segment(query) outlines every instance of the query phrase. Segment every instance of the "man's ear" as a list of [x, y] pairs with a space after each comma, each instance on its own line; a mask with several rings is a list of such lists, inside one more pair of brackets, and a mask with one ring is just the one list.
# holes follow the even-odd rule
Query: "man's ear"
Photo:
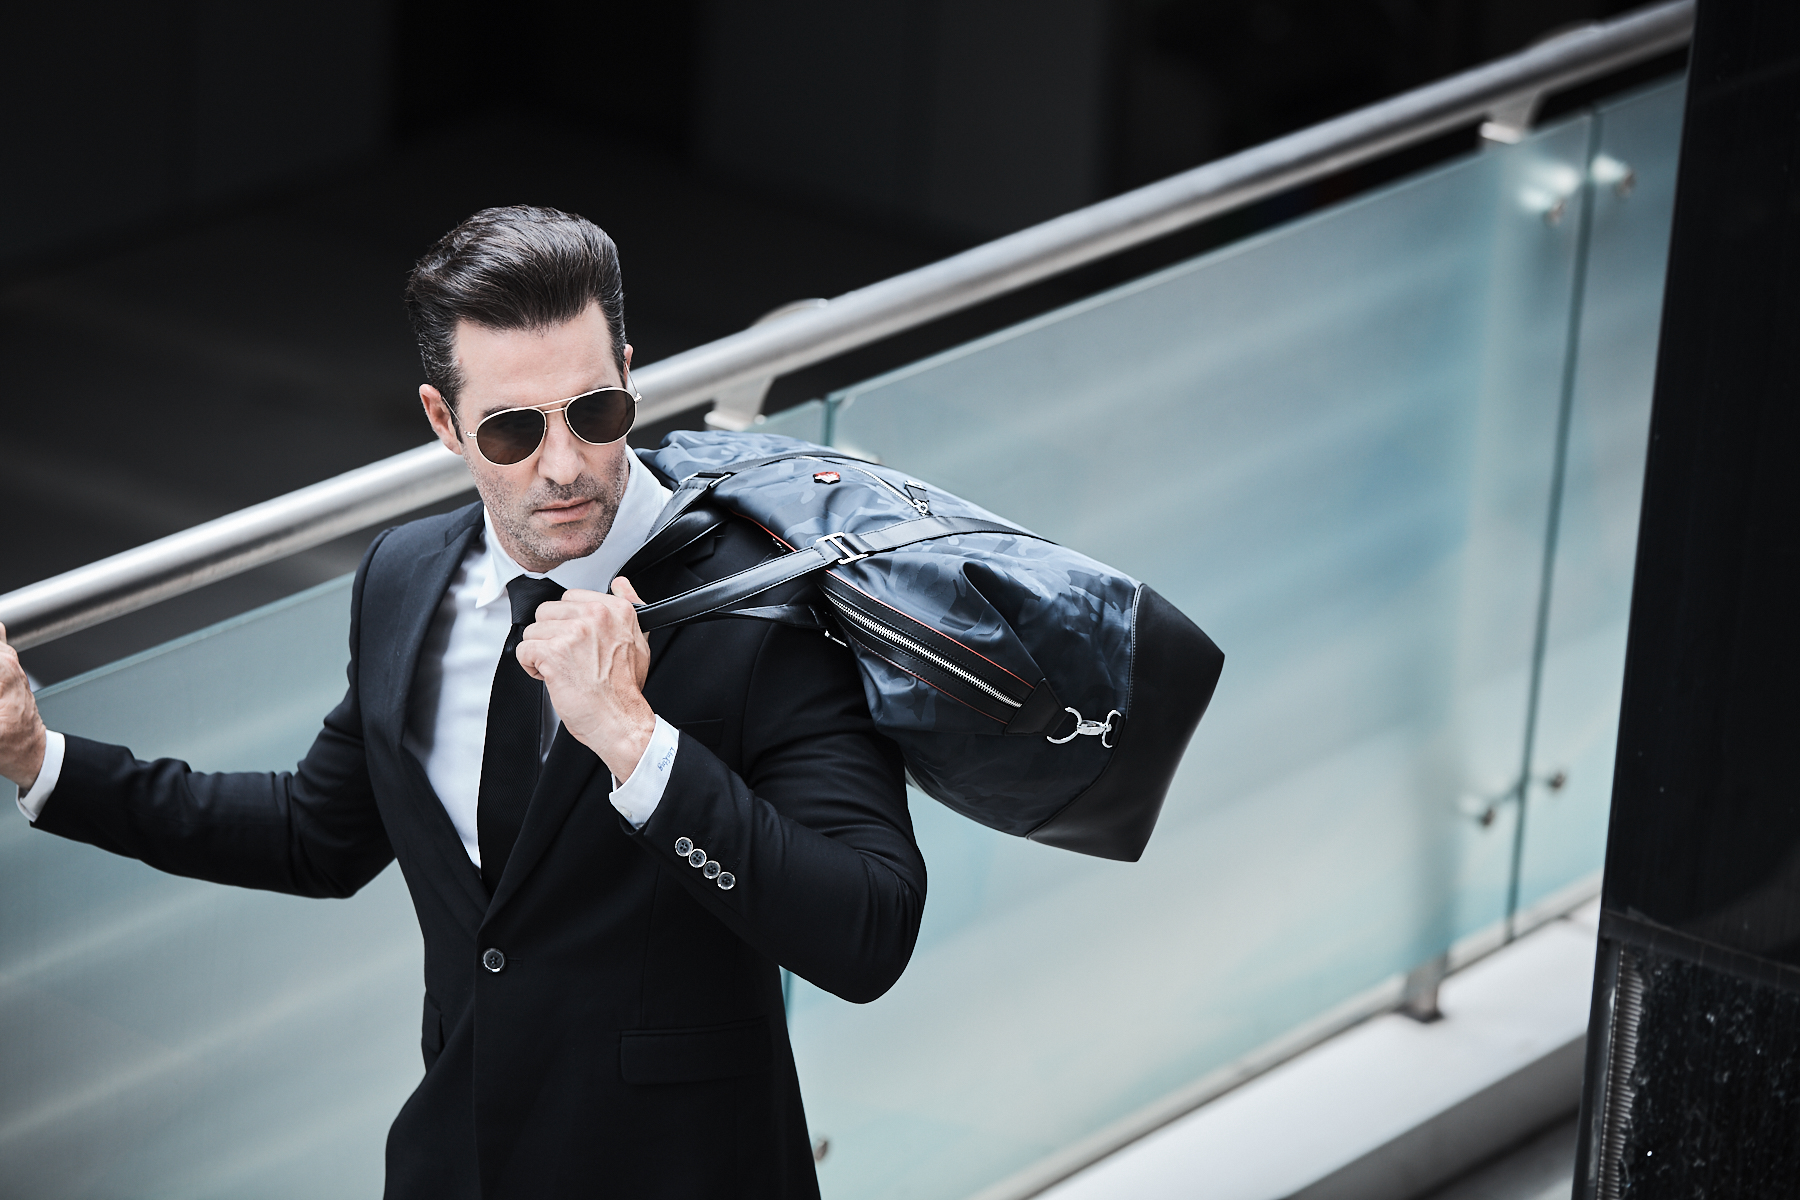
[[420, 399], [430, 425], [446, 448], [460, 455], [464, 453], [463, 440], [458, 431], [454, 415], [438, 389], [429, 384], [421, 384], [419, 391]]

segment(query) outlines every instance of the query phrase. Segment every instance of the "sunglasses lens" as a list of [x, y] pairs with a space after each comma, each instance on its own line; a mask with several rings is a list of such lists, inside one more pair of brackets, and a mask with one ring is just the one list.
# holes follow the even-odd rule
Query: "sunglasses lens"
[[495, 465], [513, 465], [533, 454], [543, 440], [546, 428], [546, 415], [537, 409], [523, 408], [497, 413], [481, 423], [476, 432], [477, 446], [485, 459]]
[[594, 444], [606, 444], [622, 438], [630, 431], [636, 416], [636, 401], [630, 393], [620, 388], [606, 388], [579, 397], [571, 402], [565, 413], [570, 429], [584, 441]]

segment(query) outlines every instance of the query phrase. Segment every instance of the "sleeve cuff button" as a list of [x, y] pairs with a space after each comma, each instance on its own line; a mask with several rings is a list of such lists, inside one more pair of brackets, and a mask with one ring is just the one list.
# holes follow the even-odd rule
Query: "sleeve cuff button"
[[687, 855], [687, 860], [691, 866], [698, 868], [703, 866], [707, 861], [707, 856], [705, 851], [696, 847]]
[[707, 861], [702, 870], [702, 874], [708, 879], [715, 879], [720, 875], [721, 871], [720, 864], [716, 861]]
[[722, 872], [718, 877], [716, 881], [719, 888], [726, 891], [730, 890], [735, 886], [736, 880], [734, 875], [729, 872]]
[[675, 843], [675, 851], [678, 856], [687, 857], [694, 848], [694, 844], [690, 838], [686, 837], [680, 837]]

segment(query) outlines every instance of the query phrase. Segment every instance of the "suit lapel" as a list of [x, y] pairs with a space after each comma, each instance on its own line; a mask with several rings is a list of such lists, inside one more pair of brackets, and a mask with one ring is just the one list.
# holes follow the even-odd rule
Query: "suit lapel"
[[420, 652], [450, 581], [482, 526], [480, 503], [466, 509], [446, 533], [442, 549], [416, 559], [402, 596], [391, 644], [395, 674], [389, 678], [378, 727], [405, 766], [409, 794], [428, 841], [479, 910], [487, 908], [488, 895], [477, 868], [471, 862], [449, 816], [418, 759], [403, 743], [407, 709]]
[[649, 678], [656, 676], [659, 666], [666, 656], [666, 651], [670, 642], [684, 626], [662, 627], [647, 635], [650, 657], [650, 666], [647, 674], [646, 685], [647, 689]]
[[410, 750], [402, 746], [399, 753], [417, 812], [425, 827], [425, 839], [442, 860], [445, 868], [473, 904], [471, 929], [478, 926], [481, 912], [487, 908], [489, 897], [478, 867], [471, 861], [451, 820], [430, 782], [422, 764]]
[[514, 894], [553, 840], [597, 770], [604, 769], [596, 755], [572, 736], [565, 727], [559, 726], [530, 801], [520, 830], [488, 910], [490, 916]]
[[[650, 656], [650, 665], [646, 681], [647, 689], [649, 678], [655, 677], [659, 667], [666, 657], [666, 652], [670, 643], [686, 626], [664, 626], [646, 635]], [[677, 584], [668, 591], [672, 595], [701, 586], [704, 581], [684, 564], [671, 568], [669, 574]]]
[[407, 710], [420, 652], [450, 581], [482, 526], [479, 502], [458, 514], [459, 520], [446, 532], [442, 549], [415, 562], [403, 596], [395, 635], [396, 673], [391, 682], [384, 718], [384, 728], [398, 741], [405, 727]]

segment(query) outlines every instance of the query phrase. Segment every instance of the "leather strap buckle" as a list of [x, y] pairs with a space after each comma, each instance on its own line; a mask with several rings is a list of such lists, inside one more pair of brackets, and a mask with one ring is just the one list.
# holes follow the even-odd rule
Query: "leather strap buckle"
[[815, 540], [815, 548], [828, 557], [835, 554], [832, 565], [843, 565], [870, 557], [870, 552], [858, 550], [851, 541], [851, 535], [841, 532], [825, 535]]

